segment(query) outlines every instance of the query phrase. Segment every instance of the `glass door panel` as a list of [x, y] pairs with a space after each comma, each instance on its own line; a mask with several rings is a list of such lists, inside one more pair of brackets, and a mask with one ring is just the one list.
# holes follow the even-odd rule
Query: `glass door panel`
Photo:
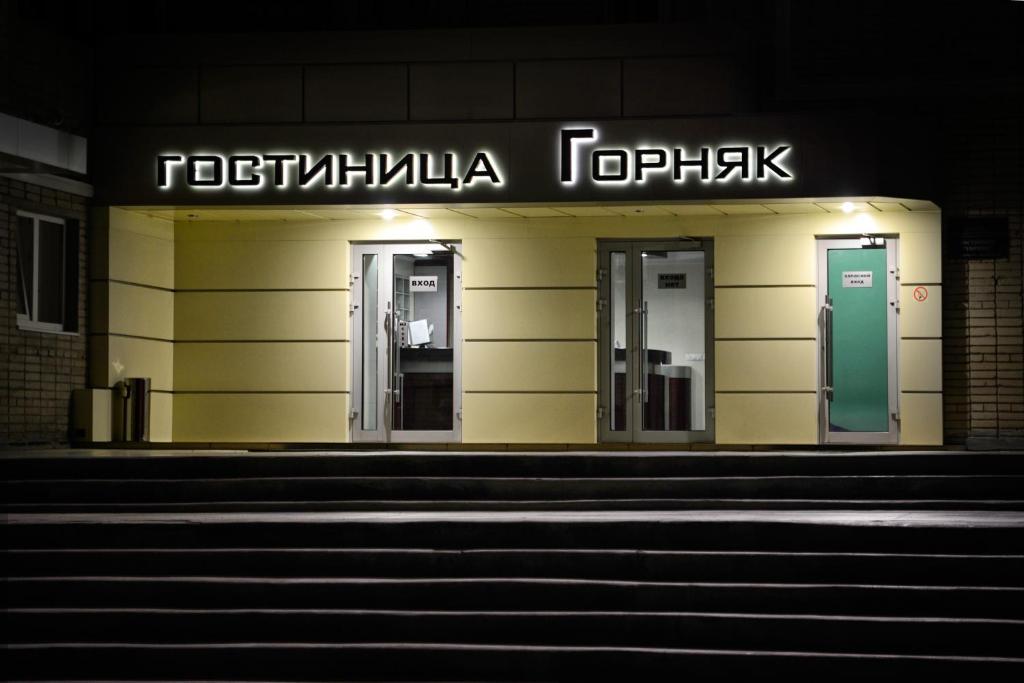
[[641, 253], [639, 282], [640, 296], [640, 333], [641, 413], [642, 429], [646, 431], [703, 431], [705, 427], [705, 355], [706, 351], [705, 300], [705, 257], [703, 251], [642, 249]]
[[435, 244], [354, 245], [353, 249], [353, 302], [353, 367], [359, 368], [353, 379], [352, 437], [354, 441], [399, 442], [456, 442], [462, 439], [459, 406], [461, 379], [461, 263], [455, 251]]
[[377, 431], [379, 419], [378, 384], [379, 368], [378, 337], [379, 325], [375, 322], [379, 319], [378, 306], [379, 290], [378, 267], [379, 256], [375, 254], [363, 254], [361, 273], [362, 290], [361, 303], [358, 309], [361, 326], [362, 361], [360, 367], [362, 390], [361, 408], [360, 412], [363, 431]]
[[392, 359], [392, 432], [447, 432], [454, 428], [454, 349], [452, 331], [455, 273], [455, 256], [451, 252], [437, 253], [416, 253], [393, 255], [394, 305]]
[[610, 430], [623, 433], [627, 428], [627, 413], [629, 402], [629, 365], [626, 351], [629, 344], [627, 340], [629, 313], [628, 315], [626, 251], [612, 251], [610, 255], [610, 295], [608, 300], [610, 323], [609, 375], [610, 379]]
[[601, 440], [610, 441], [645, 442], [713, 441], [713, 364], [711, 360], [711, 271], [709, 267], [711, 243], [694, 240], [668, 243], [636, 242], [603, 244], [599, 253], [601, 276], [600, 291], [599, 352], [601, 365], [599, 394]]

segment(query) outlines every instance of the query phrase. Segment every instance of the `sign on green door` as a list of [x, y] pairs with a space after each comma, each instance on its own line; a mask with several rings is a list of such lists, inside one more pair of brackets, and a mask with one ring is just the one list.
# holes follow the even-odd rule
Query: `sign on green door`
[[832, 307], [832, 344], [830, 361], [832, 368], [832, 395], [829, 405], [829, 432], [885, 432], [889, 430], [886, 249], [882, 248], [828, 249], [828, 293]]

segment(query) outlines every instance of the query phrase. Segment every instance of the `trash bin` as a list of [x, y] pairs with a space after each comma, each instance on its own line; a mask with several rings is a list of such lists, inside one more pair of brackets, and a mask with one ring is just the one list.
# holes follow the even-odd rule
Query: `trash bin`
[[135, 442], [148, 442], [150, 437], [150, 396], [151, 378], [127, 378], [120, 383], [120, 395], [123, 403], [122, 408], [122, 437], [124, 441]]

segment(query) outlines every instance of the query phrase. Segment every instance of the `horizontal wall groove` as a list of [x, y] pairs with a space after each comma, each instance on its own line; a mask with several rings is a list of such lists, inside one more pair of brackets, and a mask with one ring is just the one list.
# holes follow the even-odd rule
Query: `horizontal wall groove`
[[167, 392], [177, 395], [319, 395], [323, 394], [338, 395], [346, 395], [351, 392], [348, 390], [232, 390], [228, 389], [216, 390], [202, 390], [177, 389]]
[[179, 294], [212, 293], [254, 293], [277, 292], [350, 292], [350, 288], [180, 288], [172, 291]]
[[207, 293], [229, 293], [292, 292], [350, 292], [351, 288], [171, 288], [112, 278], [92, 278], [89, 282], [95, 284], [112, 283], [166, 292], [174, 294]]
[[166, 338], [154, 337], [108, 331], [106, 332], [90, 332], [89, 337], [96, 337], [109, 336], [143, 340], [169, 343], [174, 344], [175, 340]]
[[716, 390], [715, 394], [768, 394], [772, 395], [785, 394], [818, 394], [817, 390], [814, 389], [810, 390]]
[[463, 394], [487, 394], [510, 395], [530, 395], [534, 394], [557, 395], [596, 395], [598, 390], [464, 390]]
[[817, 286], [814, 284], [740, 284], [726, 285], [714, 284], [715, 289], [757, 289], [780, 288], [813, 288]]
[[939, 282], [920, 282], [904, 281], [900, 280], [899, 284], [903, 286], [930, 286], [941, 287], [943, 283]]
[[719, 338], [715, 337], [714, 342], [727, 341], [731, 342], [736, 341], [752, 341], [756, 342], [771, 341], [817, 341], [817, 337], [731, 337], [723, 337]]
[[506, 343], [513, 342], [517, 343], [522, 342], [586, 342], [597, 343], [597, 338], [559, 338], [555, 339], [541, 338], [528, 338], [524, 339], [510, 338], [479, 339], [475, 338], [473, 339], [464, 339], [462, 343], [491, 342], [504, 342]]
[[904, 336], [899, 339], [906, 340], [930, 340], [941, 341], [943, 337], [939, 336]]
[[597, 290], [597, 284], [585, 286], [516, 286], [494, 287], [489, 286], [485, 287], [476, 287], [464, 286], [462, 291], [549, 291], [582, 290]]
[[943, 390], [909, 390], [905, 389], [900, 391], [900, 393], [905, 394], [936, 394], [941, 395], [943, 392]]
[[350, 343], [349, 339], [177, 339], [172, 341], [177, 344], [230, 344], [234, 343], [247, 344], [276, 343]]
[[171, 339], [128, 334], [115, 332], [90, 332], [89, 336], [95, 337], [106, 336], [111, 336], [169, 343], [174, 344], [229, 344], [233, 343], [246, 344], [273, 343], [350, 343], [350, 339]]
[[175, 292], [174, 288], [169, 288], [160, 286], [147, 284], [112, 278], [90, 278], [90, 283], [98, 284], [107, 283], [114, 283], [122, 285], [142, 288], [171, 293]]

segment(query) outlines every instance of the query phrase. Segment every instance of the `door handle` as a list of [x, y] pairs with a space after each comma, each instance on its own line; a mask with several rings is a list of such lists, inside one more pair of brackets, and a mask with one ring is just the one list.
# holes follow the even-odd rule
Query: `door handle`
[[822, 308], [824, 333], [824, 353], [825, 371], [824, 384], [822, 387], [826, 400], [832, 401], [834, 395], [833, 378], [833, 307], [831, 297], [826, 296], [824, 305]]
[[404, 373], [397, 373], [397, 387], [394, 392], [395, 396], [395, 404], [401, 404], [404, 391]]
[[640, 352], [642, 385], [641, 396], [642, 402], [647, 403], [649, 399], [648, 347], [648, 304], [645, 300], [640, 308], [641, 322], [641, 345]]

